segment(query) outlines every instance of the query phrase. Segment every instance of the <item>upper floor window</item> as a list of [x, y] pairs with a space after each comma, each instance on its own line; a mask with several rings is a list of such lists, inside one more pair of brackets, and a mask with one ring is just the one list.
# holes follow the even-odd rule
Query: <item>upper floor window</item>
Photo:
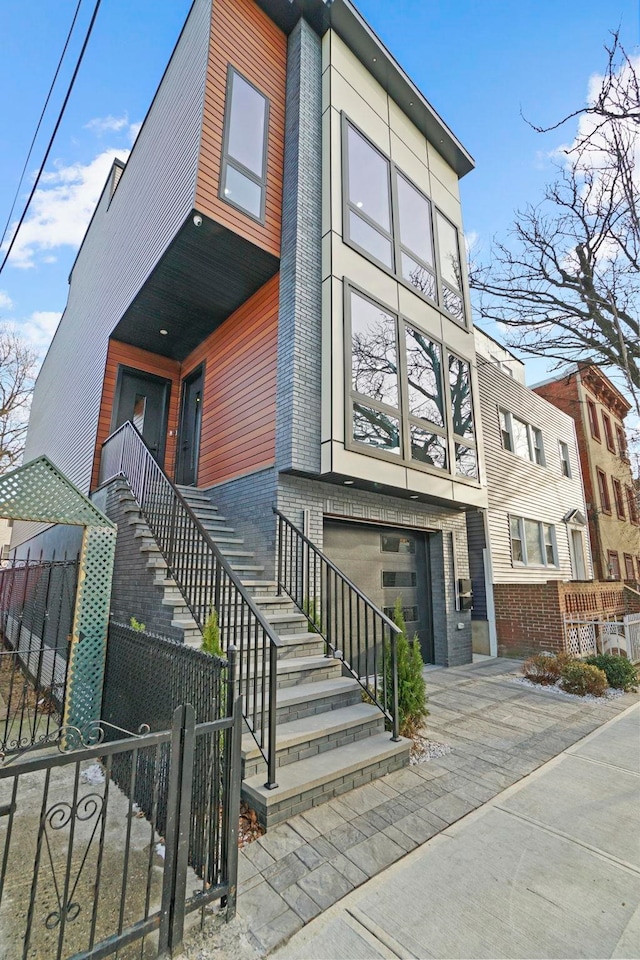
[[560, 461], [562, 475], [570, 479], [572, 475], [570, 463], [569, 449], [567, 444], [563, 441], [559, 441]]
[[617, 516], [621, 519], [625, 519], [624, 499], [623, 496], [622, 486], [619, 480], [615, 478], [612, 478], [612, 482]]
[[615, 427], [619, 454], [622, 459], [628, 459], [628, 450], [625, 430], [620, 424], [616, 424]]
[[222, 199], [259, 221], [264, 223], [265, 209], [269, 102], [261, 92], [230, 65], [228, 69], [220, 185], [220, 195]]
[[590, 427], [592, 437], [597, 440], [600, 440], [600, 430], [596, 405], [591, 399], [587, 399], [587, 404]]
[[638, 510], [638, 501], [637, 499], [638, 495], [634, 488], [630, 486], [627, 487], [627, 499], [629, 511], [629, 516], [632, 523], [637, 524], [639, 523]]
[[510, 516], [509, 520], [512, 562], [515, 565], [542, 566], [557, 566], [557, 553], [555, 531], [555, 526], [516, 516]]
[[610, 579], [617, 580], [621, 580], [620, 570], [619, 555], [617, 551], [608, 551], [608, 561], [609, 575]]
[[625, 573], [625, 579], [631, 581], [635, 579], [635, 573], [633, 556], [624, 553]]
[[474, 423], [470, 365], [467, 361], [449, 352], [413, 324], [377, 304], [368, 297], [351, 288], [347, 288], [347, 309], [351, 329], [350, 396], [351, 408], [351, 440], [387, 455], [398, 456], [406, 461], [474, 479], [479, 475]]
[[603, 471], [598, 468], [596, 468], [599, 491], [601, 508], [604, 513], [611, 514], [611, 504], [608, 483], [606, 475]]
[[612, 426], [610, 418], [607, 414], [603, 412], [602, 417], [604, 429], [606, 445], [611, 452], [616, 452]]
[[545, 465], [544, 450], [541, 431], [518, 418], [508, 411], [500, 410], [499, 414], [502, 439], [504, 449], [514, 453], [524, 459], [528, 459], [540, 465]]
[[344, 164], [344, 239], [429, 300], [437, 304], [459, 323], [465, 324], [465, 317], [459, 231], [440, 211], [433, 209], [431, 202], [390, 160], [348, 121], [343, 119]]

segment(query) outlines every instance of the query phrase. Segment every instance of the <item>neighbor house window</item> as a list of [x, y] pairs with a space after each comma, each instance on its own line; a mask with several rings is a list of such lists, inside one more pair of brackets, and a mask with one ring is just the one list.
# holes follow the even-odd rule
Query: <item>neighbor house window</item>
[[269, 103], [267, 99], [256, 87], [230, 66], [228, 70], [220, 186], [220, 195], [222, 199], [258, 220], [264, 222], [265, 208]]
[[478, 478], [478, 462], [473, 410], [470, 363], [450, 352], [414, 324], [386, 309], [355, 289], [346, 286], [346, 308], [350, 323], [350, 399], [352, 440], [415, 465], [421, 465], [472, 479]]
[[628, 460], [628, 450], [625, 430], [620, 424], [616, 424], [615, 427], [619, 456], [623, 459]]
[[557, 553], [555, 531], [555, 527], [541, 522], [514, 516], [509, 516], [512, 564], [532, 566], [557, 566]]
[[345, 241], [386, 269], [427, 299], [437, 304], [455, 320], [464, 325], [465, 319], [460, 238], [458, 228], [433, 206], [429, 198], [344, 116], [343, 121], [344, 164], [343, 169], [343, 233]]
[[634, 563], [633, 556], [625, 554], [624, 553], [625, 572], [625, 580], [634, 580], [635, 576]]
[[639, 523], [638, 514], [638, 509], [637, 494], [633, 487], [629, 486], [627, 488], [627, 500], [629, 511], [629, 517], [632, 523], [637, 524]]
[[515, 416], [508, 411], [499, 410], [501, 434], [504, 448], [524, 459], [528, 459], [541, 465], [545, 464], [543, 443], [541, 431]]
[[614, 551], [608, 551], [608, 567], [610, 579], [617, 580], [621, 580], [619, 557], [618, 552]]
[[568, 445], [564, 441], [559, 441], [560, 461], [561, 471], [564, 476], [568, 478], [572, 477], [571, 471], [569, 449]]
[[587, 399], [587, 404], [590, 427], [591, 433], [593, 438], [600, 440], [600, 431], [596, 405], [591, 399]]
[[393, 249], [391, 219], [390, 162], [352, 126], [347, 124], [347, 169], [346, 202], [346, 234], [353, 243], [389, 269], [393, 269]]
[[603, 412], [602, 417], [604, 429], [606, 445], [611, 452], [615, 453], [616, 451], [614, 440], [613, 430], [611, 421], [608, 415]]
[[619, 480], [612, 478], [612, 482], [617, 516], [621, 519], [625, 519], [624, 499], [623, 494], [622, 486]]
[[609, 514], [611, 513], [611, 503], [607, 478], [604, 472], [597, 468], [597, 477], [601, 507], [603, 512]]

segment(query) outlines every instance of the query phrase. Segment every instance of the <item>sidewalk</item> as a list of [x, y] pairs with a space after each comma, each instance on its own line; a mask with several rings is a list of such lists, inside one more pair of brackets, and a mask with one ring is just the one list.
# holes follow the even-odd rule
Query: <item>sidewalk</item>
[[640, 956], [640, 708], [638, 704], [455, 826], [448, 828], [424, 846], [340, 902], [273, 955], [274, 960], [321, 960], [390, 957], [396, 958], [600, 957], [636, 958]]
[[[343, 909], [353, 901], [361, 902], [390, 877], [396, 878], [381, 900], [391, 918], [407, 910], [411, 917], [410, 929], [427, 921], [435, 923], [443, 935], [455, 927], [486, 926], [485, 910], [500, 916], [513, 911], [512, 888], [502, 889], [499, 872], [481, 881], [478, 874], [487, 852], [464, 866], [467, 887], [459, 902], [452, 893], [450, 870], [465, 858], [445, 856], [434, 870], [432, 891], [427, 878], [415, 877], [401, 893], [395, 891], [405, 870], [430, 852], [453, 849], [451, 841], [469, 822], [468, 814], [499, 795], [500, 804], [507, 795], [502, 792], [639, 701], [638, 694], [628, 694], [614, 701], [596, 702], [556, 695], [518, 684], [519, 663], [509, 660], [485, 660], [465, 667], [431, 670], [426, 675], [429, 700], [428, 737], [451, 745], [451, 754], [398, 771], [288, 821], [244, 849], [240, 857], [238, 920], [225, 931], [223, 954], [214, 951], [215, 935], [189, 953], [188, 957], [232, 956], [233, 928], [240, 937], [244, 928], [242, 957], [270, 952], [293, 936], [282, 957], [481, 956], [480, 946], [447, 953], [446, 939], [432, 951], [418, 941], [406, 947], [396, 931], [400, 954], [381, 947], [363, 935], [360, 922], [353, 933]], [[593, 801], [593, 815], [607, 824], [607, 834], [617, 830], [602, 773], [611, 769], [588, 761], [598, 790]], [[498, 849], [506, 877], [523, 854], [507, 850], [515, 815], [510, 812], [507, 832], [499, 844], [490, 831], [485, 843]], [[567, 956], [592, 954], [548, 953], [530, 943], [524, 952], [494, 943], [484, 956]], [[338, 953], [330, 953], [331, 937], [313, 954], [314, 931], [333, 922], [339, 925]], [[543, 944], [551, 905], [543, 892], [537, 899], [538, 914], [531, 921]], [[639, 833], [620, 832], [626, 849], [632, 849]], [[479, 907], [484, 889], [497, 892], [490, 905]], [[517, 821], [536, 837], [541, 828], [520, 817]], [[640, 741], [627, 745], [627, 756], [638, 760]], [[629, 874], [629, 905], [633, 883], [640, 882], [637, 865]], [[593, 902], [608, 904], [608, 897], [595, 885]], [[567, 815], [569, 827], [577, 821], [572, 809]], [[585, 826], [586, 845], [595, 843]], [[638, 710], [633, 715], [638, 735]], [[353, 934], [353, 949], [345, 925]], [[467, 844], [458, 842], [456, 849], [464, 850]], [[450, 826], [465, 816], [459, 827]], [[249, 940], [259, 949], [249, 950]]]

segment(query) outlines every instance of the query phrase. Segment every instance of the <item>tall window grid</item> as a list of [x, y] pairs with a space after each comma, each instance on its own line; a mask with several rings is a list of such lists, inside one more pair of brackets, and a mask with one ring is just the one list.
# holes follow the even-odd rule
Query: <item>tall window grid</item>
[[460, 239], [458, 229], [400, 169], [343, 115], [343, 235], [345, 241], [389, 272], [427, 300], [439, 305], [449, 316], [462, 325], [466, 322], [465, 316]]
[[518, 516], [509, 515], [509, 523], [512, 566], [558, 566], [555, 526]]
[[518, 418], [509, 411], [500, 409], [499, 413], [500, 425], [503, 447], [507, 450], [522, 458], [527, 459], [540, 465], [545, 465], [544, 447], [541, 430]]
[[255, 86], [230, 65], [228, 65], [219, 195], [221, 199], [263, 224], [265, 217], [267, 165], [267, 148], [269, 109], [269, 101]]

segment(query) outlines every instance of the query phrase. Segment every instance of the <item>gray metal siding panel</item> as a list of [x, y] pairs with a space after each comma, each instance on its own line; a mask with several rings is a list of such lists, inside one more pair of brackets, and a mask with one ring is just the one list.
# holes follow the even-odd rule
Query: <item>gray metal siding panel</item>
[[[189, 213], [194, 201], [210, 30], [211, 0], [195, 0], [179, 41], [110, 204], [108, 190], [104, 191], [74, 267], [66, 310], [39, 375], [34, 397], [24, 462], [44, 453], [85, 493], [89, 487], [109, 335]], [[34, 534], [38, 525], [17, 523], [13, 542], [19, 542]]]
[[485, 536], [483, 515], [478, 511], [468, 511], [466, 515], [467, 539], [469, 558], [469, 574], [472, 581], [473, 599], [472, 620], [487, 620], [487, 603], [484, 562]]
[[[479, 390], [489, 502], [488, 519], [494, 582], [545, 582], [552, 579], [570, 580], [572, 576], [567, 528], [561, 519], [569, 510], [577, 508], [586, 514], [574, 423], [572, 419], [500, 370], [490, 360], [478, 355]], [[555, 525], [559, 567], [512, 566], [508, 517], [509, 513]], [[498, 410], [503, 408], [542, 431], [546, 466], [540, 466], [503, 449]], [[572, 478], [566, 478], [561, 474], [558, 440], [565, 442], [569, 449]], [[590, 572], [590, 557], [586, 557]]]

